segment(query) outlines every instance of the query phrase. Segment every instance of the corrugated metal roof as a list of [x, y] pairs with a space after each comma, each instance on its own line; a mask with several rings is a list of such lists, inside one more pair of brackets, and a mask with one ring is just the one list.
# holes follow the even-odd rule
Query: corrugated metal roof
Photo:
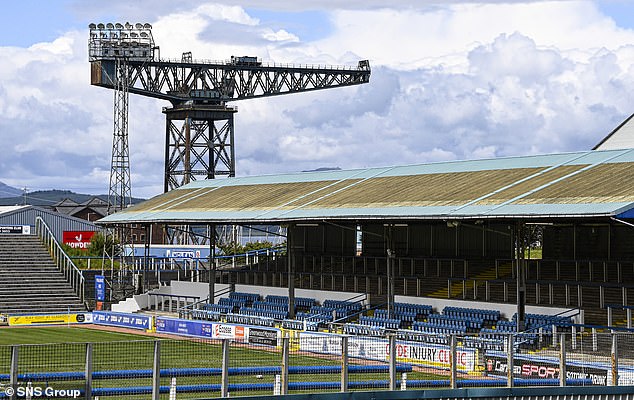
[[610, 216], [634, 206], [634, 149], [623, 150], [582, 152], [546, 155], [351, 170], [303, 173], [197, 181], [102, 219], [100, 223], [186, 222], [213, 223], [234, 222], [268, 222], [334, 218], [339, 219], [396, 218], [402, 219], [531, 217]]

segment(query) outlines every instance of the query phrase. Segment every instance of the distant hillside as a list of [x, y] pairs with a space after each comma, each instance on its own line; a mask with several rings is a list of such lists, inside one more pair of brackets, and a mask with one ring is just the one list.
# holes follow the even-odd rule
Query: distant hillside
[[[64, 199], [70, 199], [78, 203], [84, 202], [94, 197], [97, 197], [105, 201], [109, 200], [107, 195], [95, 195], [81, 194], [66, 190], [46, 190], [44, 191], [36, 191], [27, 193], [26, 200], [27, 204], [41, 206], [50, 206]], [[2, 198], [0, 195], [0, 206], [20, 205], [24, 204], [24, 198], [21, 191], [18, 190], [18, 195], [16, 196]], [[145, 199], [133, 198], [131, 203], [135, 204], [144, 200]]]
[[0, 198], [12, 197], [16, 197], [21, 195], [22, 193], [23, 192], [19, 189], [9, 186], [2, 182], [0, 182]]

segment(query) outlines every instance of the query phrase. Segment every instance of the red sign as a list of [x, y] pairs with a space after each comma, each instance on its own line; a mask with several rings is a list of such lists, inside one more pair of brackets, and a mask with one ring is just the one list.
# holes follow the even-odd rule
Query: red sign
[[90, 244], [90, 240], [95, 233], [94, 231], [63, 231], [63, 243], [66, 244], [72, 248], [87, 250]]

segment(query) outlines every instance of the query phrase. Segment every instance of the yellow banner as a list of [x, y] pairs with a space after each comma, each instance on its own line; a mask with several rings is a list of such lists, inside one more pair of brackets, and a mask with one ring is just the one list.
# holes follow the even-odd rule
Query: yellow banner
[[9, 326], [38, 324], [57, 324], [80, 323], [86, 322], [86, 316], [83, 314], [52, 314], [48, 315], [31, 315], [9, 316]]

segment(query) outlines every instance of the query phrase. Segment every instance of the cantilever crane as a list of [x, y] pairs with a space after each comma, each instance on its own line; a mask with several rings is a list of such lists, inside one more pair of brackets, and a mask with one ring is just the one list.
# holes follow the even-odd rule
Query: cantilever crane
[[90, 24], [89, 58], [91, 63], [91, 84], [115, 90], [115, 121], [110, 189], [116, 209], [128, 206], [130, 192], [127, 135], [128, 93], [132, 93], [170, 101], [172, 106], [162, 109], [166, 117], [164, 191], [166, 192], [198, 178], [214, 178], [220, 175], [235, 176], [234, 117], [237, 109], [227, 104], [234, 101], [368, 83], [371, 71], [368, 60], [360, 61], [356, 67], [337, 66], [333, 67], [265, 64], [255, 57], [235, 57], [223, 62], [194, 62], [190, 53], [184, 53], [181, 60], [161, 60], [158, 47], [154, 43], [150, 24]]

